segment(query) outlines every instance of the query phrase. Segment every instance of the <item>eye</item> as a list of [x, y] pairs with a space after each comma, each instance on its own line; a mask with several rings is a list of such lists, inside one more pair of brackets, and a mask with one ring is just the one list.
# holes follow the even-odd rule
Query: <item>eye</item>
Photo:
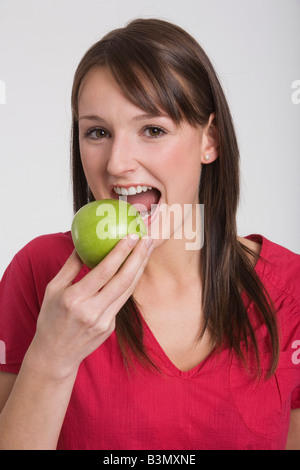
[[143, 131], [146, 136], [149, 137], [156, 138], [160, 137], [166, 133], [163, 129], [157, 126], [147, 126]]
[[97, 140], [106, 138], [110, 137], [110, 133], [104, 129], [102, 128], [91, 128], [85, 133], [85, 137], [89, 138], [93, 140]]

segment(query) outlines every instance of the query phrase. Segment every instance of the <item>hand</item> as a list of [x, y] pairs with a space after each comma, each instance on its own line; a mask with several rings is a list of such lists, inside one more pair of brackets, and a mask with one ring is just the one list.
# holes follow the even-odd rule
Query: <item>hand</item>
[[82, 267], [82, 263], [75, 250], [58, 273], [47, 286], [43, 303], [38, 319], [36, 334], [30, 347], [30, 357], [35, 363], [35, 367], [47, 369], [47, 373], [56, 378], [62, 378], [74, 373], [83, 359], [90, 354], [108, 338], [115, 328], [115, 317], [120, 309], [133, 292], [144, 270], [152, 250], [152, 240], [148, 238], [138, 240], [129, 237], [121, 240], [102, 262], [78, 282], [72, 285], [72, 282]]

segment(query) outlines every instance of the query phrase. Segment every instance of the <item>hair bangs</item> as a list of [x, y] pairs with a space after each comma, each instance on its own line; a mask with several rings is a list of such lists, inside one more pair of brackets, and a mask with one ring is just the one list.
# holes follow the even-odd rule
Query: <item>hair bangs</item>
[[119, 37], [109, 41], [108, 40], [106, 52], [106, 64], [110, 69], [116, 81], [128, 99], [149, 114], [158, 115], [166, 114], [178, 124], [184, 119], [193, 125], [199, 124], [198, 120], [199, 112], [195, 108], [193, 101], [187, 92], [188, 85], [176, 73], [171, 66], [168, 66], [160, 50], [156, 49], [152, 45], [147, 48], [144, 43], [142, 49], [139, 49], [138, 45], [126, 42]]

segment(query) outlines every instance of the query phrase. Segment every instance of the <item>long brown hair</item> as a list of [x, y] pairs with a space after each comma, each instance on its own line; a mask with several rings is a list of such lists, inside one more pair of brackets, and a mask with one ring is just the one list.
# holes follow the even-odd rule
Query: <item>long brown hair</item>
[[[199, 187], [199, 201], [205, 208], [204, 246], [201, 250], [201, 274], [203, 289], [203, 311], [205, 322], [203, 332], [209, 327], [216, 347], [227, 346], [235, 351], [245, 364], [248, 352], [253, 348], [259, 368], [260, 354], [253, 326], [242, 298], [242, 290], [254, 302], [257, 320], [264, 323], [268, 330], [273, 357], [270, 367], [270, 374], [274, 372], [278, 361], [279, 342], [275, 314], [270, 300], [248, 257], [255, 254], [237, 240], [236, 218], [239, 196], [239, 151], [231, 114], [219, 80], [209, 59], [199, 44], [186, 31], [171, 23], [156, 19], [138, 19], [131, 22], [124, 28], [113, 30], [89, 49], [81, 60], [75, 74], [72, 93], [72, 161], [74, 212], [94, 198], [89, 189], [81, 163], [78, 132], [78, 92], [83, 79], [92, 67], [108, 67], [129, 100], [147, 112], [154, 113], [166, 112], [177, 124], [184, 120], [194, 126], [206, 125], [212, 112], [216, 114], [215, 121], [219, 135], [219, 158], [208, 165], [203, 165]], [[129, 350], [142, 359], [150, 361], [144, 348], [142, 322], [133, 298], [131, 297], [117, 315], [116, 332], [125, 359]]]

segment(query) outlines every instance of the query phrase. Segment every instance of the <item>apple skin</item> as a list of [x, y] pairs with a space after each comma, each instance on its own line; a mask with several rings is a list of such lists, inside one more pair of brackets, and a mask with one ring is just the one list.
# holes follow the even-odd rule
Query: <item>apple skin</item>
[[129, 234], [135, 234], [141, 237], [147, 234], [145, 225], [139, 213], [135, 207], [123, 200], [106, 199], [91, 202], [80, 208], [75, 215], [72, 222], [71, 231], [74, 246], [79, 256], [85, 265], [91, 269], [98, 265], [114, 247], [120, 239], [125, 237]]

